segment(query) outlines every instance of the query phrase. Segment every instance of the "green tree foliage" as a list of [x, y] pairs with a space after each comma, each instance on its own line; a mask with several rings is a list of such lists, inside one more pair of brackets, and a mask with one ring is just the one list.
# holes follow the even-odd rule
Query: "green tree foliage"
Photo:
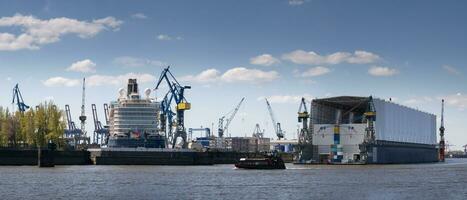
[[32, 108], [23, 113], [20, 112], [10, 113], [8, 109], [0, 107], [0, 146], [19, 147], [27, 146], [32, 147], [46, 147], [48, 140], [58, 144], [62, 143], [61, 139], [66, 125], [64, 120], [63, 113], [56, 105], [51, 102], [45, 102], [34, 108]]

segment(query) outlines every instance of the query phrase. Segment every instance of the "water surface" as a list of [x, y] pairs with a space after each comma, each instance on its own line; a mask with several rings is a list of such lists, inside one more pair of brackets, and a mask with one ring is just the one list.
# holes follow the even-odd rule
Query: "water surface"
[[0, 167], [0, 199], [284, 199], [288, 200], [303, 199], [467, 199], [467, 159], [450, 159], [445, 163], [399, 165], [334, 166], [321, 165], [307, 166], [287, 164], [287, 170], [244, 170], [234, 169], [233, 165], [197, 166], [58, 166], [54, 168], [41, 168], [29, 166], [6, 166]]

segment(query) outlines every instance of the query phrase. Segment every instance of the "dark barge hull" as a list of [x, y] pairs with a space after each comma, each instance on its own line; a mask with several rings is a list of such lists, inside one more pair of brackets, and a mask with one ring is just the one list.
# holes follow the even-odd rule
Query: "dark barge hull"
[[435, 145], [408, 143], [401, 142], [383, 141], [378, 140], [373, 144], [368, 144], [364, 146], [364, 147], [368, 153], [368, 159], [366, 160], [366, 164], [397, 164], [420, 163], [425, 163], [438, 162], [438, 149]]

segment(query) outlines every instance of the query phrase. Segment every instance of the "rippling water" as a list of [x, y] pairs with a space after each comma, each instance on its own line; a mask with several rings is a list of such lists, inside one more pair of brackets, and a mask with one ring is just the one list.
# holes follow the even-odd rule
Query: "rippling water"
[[287, 165], [288, 169], [267, 171], [234, 169], [233, 165], [199, 166], [58, 166], [54, 168], [40, 168], [27, 166], [17, 167], [0, 167], [0, 199], [288, 199], [442, 199], [467, 199], [467, 159], [450, 159], [445, 163], [406, 165], [330, 166], [320, 165], [311, 166]]

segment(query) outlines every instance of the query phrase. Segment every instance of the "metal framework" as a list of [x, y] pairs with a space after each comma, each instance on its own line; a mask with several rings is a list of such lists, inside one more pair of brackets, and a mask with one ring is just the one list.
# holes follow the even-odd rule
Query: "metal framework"
[[[185, 110], [190, 110], [192, 105], [186, 101], [184, 94], [185, 89], [191, 89], [191, 86], [184, 86], [180, 85], [180, 84], [169, 70], [170, 66], [168, 67], [164, 69], [156, 85], [155, 90], [157, 90], [162, 82], [166, 82], [169, 88], [169, 90], [176, 104], [176, 120], [177, 118], [176, 128], [174, 136], [172, 140], [172, 148], [174, 148], [178, 137], [181, 137], [183, 141], [182, 148], [186, 148], [188, 147], [186, 130], [184, 124], [184, 114]], [[173, 100], [170, 100], [165, 103], [169, 108]]]
[[74, 146], [76, 146], [78, 143], [77, 137], [78, 138], [82, 136], [82, 130], [77, 128], [75, 124], [72, 120], [71, 113], [69, 105], [65, 105], [65, 110], [67, 122], [67, 129], [64, 130], [65, 138], [68, 141], [73, 141]]
[[102, 145], [106, 144], [109, 134], [109, 129], [104, 127], [100, 121], [99, 122], [98, 116], [97, 109], [95, 104], [92, 104], [92, 109], [94, 124], [95, 129], [94, 130], [93, 137], [93, 141], [95, 144]]
[[[221, 139], [224, 135], [224, 133], [228, 133], [228, 129], [230, 124], [233, 120], [236, 114], [240, 108], [245, 99], [245, 97], [243, 97], [234, 109], [234, 110], [219, 118], [218, 127], [218, 137], [221, 137]], [[226, 121], [225, 127], [224, 124], [224, 120], [226, 119], [229, 114], [231, 114], [230, 115]]]
[[81, 116], [80, 114], [79, 119], [81, 123], [81, 130], [84, 136], [85, 134], [86, 136], [85, 124], [86, 126], [86, 120], [87, 118], [85, 114], [85, 82], [86, 84], [85, 78], [83, 78], [82, 93], [82, 97], [81, 112]]
[[23, 99], [21, 92], [19, 88], [19, 84], [16, 84], [14, 88], [13, 89], [13, 93], [12, 104], [14, 104], [16, 103], [18, 110], [19, 111], [22, 113], [26, 111], [26, 110], [30, 108], [28, 105], [26, 105]]
[[440, 133], [439, 151], [439, 160], [442, 162], [446, 161], [445, 160], [445, 150], [446, 148], [444, 134], [445, 130], [444, 123], [444, 99], [442, 99], [441, 116], [441, 124], [439, 129]]
[[281, 129], [281, 125], [279, 121], [278, 123], [275, 117], [274, 113], [270, 104], [268, 100], [266, 99], [265, 98], [267, 106], [273, 125], [275, 130], [276, 136], [277, 134], [278, 140], [280, 140], [284, 138], [284, 136], [285, 132]]

